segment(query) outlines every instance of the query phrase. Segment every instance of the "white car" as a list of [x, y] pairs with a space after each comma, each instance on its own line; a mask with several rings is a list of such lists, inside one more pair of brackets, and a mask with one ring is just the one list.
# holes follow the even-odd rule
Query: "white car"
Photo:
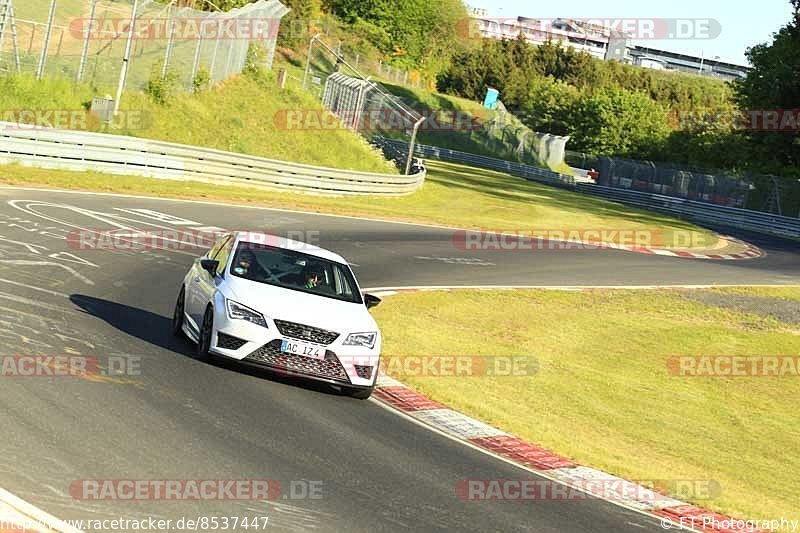
[[196, 260], [181, 286], [173, 317], [173, 334], [185, 334], [197, 344], [197, 356], [202, 359], [214, 354], [335, 385], [355, 398], [365, 399], [371, 395], [377, 379], [381, 348], [381, 334], [368, 309], [381, 302], [374, 295], [362, 294], [349, 264], [337, 254], [308, 244], [262, 233], [241, 232], [222, 236], [206, 255]]

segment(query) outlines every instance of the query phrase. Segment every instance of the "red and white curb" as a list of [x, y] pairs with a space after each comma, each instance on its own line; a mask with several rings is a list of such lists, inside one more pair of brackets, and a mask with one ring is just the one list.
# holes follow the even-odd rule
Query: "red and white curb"
[[599, 247], [650, 255], [695, 259], [716, 260], [740, 260], [760, 258], [766, 256], [765, 252], [756, 246], [741, 240], [728, 236], [720, 236], [724, 240], [738, 244], [746, 248], [743, 252], [732, 254], [718, 254], [703, 252], [694, 252], [686, 250], [673, 250], [666, 248], [657, 248], [635, 247], [610, 243], [599, 244], [595, 243], [586, 243], [575, 241], [566, 241], [580, 245], [594, 245]]
[[528, 442], [451, 409], [411, 389], [385, 374], [381, 374], [378, 379], [374, 395], [377, 400], [438, 431], [529, 469], [542, 476], [603, 500], [636, 510], [660, 519], [665, 529], [674, 528], [708, 532], [731, 533], [756, 533], [763, 530], [753, 529], [743, 521], [711, 512], [602, 471], [581, 465], [569, 458], [561, 456], [540, 446]]
[[724, 239], [747, 247], [744, 252], [733, 254], [723, 254], [701, 253], [679, 250], [640, 248], [625, 248], [629, 251], [652, 255], [668, 256], [684, 258], [712, 260], [735, 260], [754, 259], [763, 257], [767, 254], [762, 250], [754, 245], [725, 235]]
[[[394, 378], [382, 373], [378, 377], [373, 397], [380, 402], [399, 411], [415, 420], [455, 439], [464, 442], [530, 470], [541, 476], [598, 498], [660, 519], [664, 530], [673, 528], [706, 532], [729, 533], [758, 533], [764, 530], [753, 529], [745, 520], [737, 520], [670, 497], [643, 486], [602, 471], [581, 465], [572, 459], [559, 455], [540, 446], [523, 440], [451, 409], [413, 390]], [[373, 292], [385, 296], [402, 292], [412, 292], [418, 289], [398, 289], [393, 291]]]

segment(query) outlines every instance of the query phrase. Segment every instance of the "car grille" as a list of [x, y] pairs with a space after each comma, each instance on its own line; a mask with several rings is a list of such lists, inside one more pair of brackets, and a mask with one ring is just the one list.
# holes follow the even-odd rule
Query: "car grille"
[[246, 341], [220, 332], [218, 333], [217, 346], [219, 348], [230, 350], [238, 350], [248, 342]]
[[266, 365], [295, 373], [350, 383], [349, 379], [341, 363], [335, 353], [329, 350], [326, 351], [325, 360], [320, 360], [281, 352], [282, 340], [276, 339], [265, 345], [249, 355], [243, 360], [247, 362]]
[[306, 325], [280, 320], [274, 320], [275, 324], [282, 335], [295, 339], [311, 342], [323, 345], [328, 345], [334, 342], [340, 335], [337, 333]]
[[357, 374], [359, 378], [366, 379], [370, 379], [372, 376], [374, 366], [354, 365]]

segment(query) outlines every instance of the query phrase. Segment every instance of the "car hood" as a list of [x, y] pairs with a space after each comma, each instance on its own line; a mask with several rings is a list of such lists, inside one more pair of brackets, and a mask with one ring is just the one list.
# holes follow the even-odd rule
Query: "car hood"
[[269, 319], [279, 319], [312, 326], [343, 334], [358, 332], [378, 331], [377, 324], [364, 304], [357, 304], [260, 283], [228, 275], [226, 282], [228, 290], [226, 296], [263, 314]]

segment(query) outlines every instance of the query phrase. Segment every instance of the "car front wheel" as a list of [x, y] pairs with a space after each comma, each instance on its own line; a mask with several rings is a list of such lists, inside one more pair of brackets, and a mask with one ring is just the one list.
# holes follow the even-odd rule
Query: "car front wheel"
[[213, 308], [209, 305], [206, 310], [201, 328], [197, 346], [197, 358], [203, 360], [207, 360], [210, 356], [211, 343], [213, 330]]
[[175, 306], [172, 322], [172, 332], [174, 336], [182, 336], [182, 328], [184, 323], [185, 303], [185, 288], [182, 287]]

